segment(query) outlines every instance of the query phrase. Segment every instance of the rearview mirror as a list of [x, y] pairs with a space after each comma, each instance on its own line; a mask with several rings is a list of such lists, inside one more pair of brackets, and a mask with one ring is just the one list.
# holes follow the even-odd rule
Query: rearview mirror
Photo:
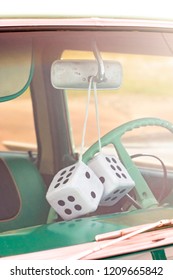
[[[96, 76], [98, 71], [98, 65], [97, 61], [93, 60], [58, 60], [53, 63], [51, 69], [51, 82], [54, 88], [59, 89], [87, 89], [88, 85], [89, 77], [92, 76]], [[97, 84], [97, 89], [116, 89], [120, 87], [122, 79], [122, 68], [120, 63], [115, 61], [104, 61], [105, 79]]]

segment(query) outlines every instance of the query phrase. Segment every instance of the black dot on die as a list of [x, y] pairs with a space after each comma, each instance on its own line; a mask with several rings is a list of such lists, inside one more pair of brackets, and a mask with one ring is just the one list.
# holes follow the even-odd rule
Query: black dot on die
[[117, 162], [114, 157], [113, 159], [112, 157], [112, 161], [116, 164]]
[[114, 191], [113, 194], [115, 194], [119, 192], [119, 189], [118, 189]]
[[67, 208], [67, 210], [66, 208], [64, 212], [68, 215], [71, 215], [72, 213], [72, 211], [71, 210]]
[[110, 200], [111, 198], [112, 197], [107, 197], [105, 200], [105, 202]]
[[67, 178], [68, 178], [73, 174], [71, 172], [67, 174], [66, 177]]
[[118, 173], [116, 173], [116, 176], [119, 178], [121, 178], [121, 175]]
[[73, 171], [75, 168], [75, 166], [74, 166], [70, 168], [69, 171]]
[[122, 171], [121, 167], [117, 165], [117, 169], [120, 171]]
[[110, 164], [111, 160], [107, 157], [106, 158], [106, 159]]
[[60, 177], [57, 181], [58, 182], [60, 182], [63, 178], [64, 177]]
[[111, 201], [113, 201], [117, 199], [117, 196], [116, 196], [112, 198]]
[[91, 193], [91, 197], [94, 198], [96, 198], [96, 194], [93, 190]]
[[82, 208], [82, 206], [78, 204], [73, 207], [78, 211], [80, 211]]
[[66, 170], [63, 171], [63, 173], [62, 171], [60, 175], [63, 176], [66, 172]]
[[86, 172], [85, 175], [88, 180], [90, 177], [90, 173], [88, 172]]
[[70, 179], [66, 179], [63, 183], [64, 184], [66, 184], [69, 180]]
[[64, 206], [65, 204], [66, 203], [62, 200], [59, 200], [58, 203], [60, 206]]
[[117, 170], [116, 169], [114, 165], [110, 165], [110, 166], [113, 170]]
[[102, 176], [99, 178], [102, 183], [106, 182], [105, 181], [105, 178]]
[[122, 193], [126, 191], [126, 189], [124, 189], [119, 192]]
[[127, 177], [124, 173], [120, 174], [126, 179], [127, 179]]
[[54, 188], [55, 188], [59, 187], [60, 183], [59, 183], [55, 185]]
[[68, 200], [71, 202], [74, 202], [75, 200], [74, 196], [68, 196]]

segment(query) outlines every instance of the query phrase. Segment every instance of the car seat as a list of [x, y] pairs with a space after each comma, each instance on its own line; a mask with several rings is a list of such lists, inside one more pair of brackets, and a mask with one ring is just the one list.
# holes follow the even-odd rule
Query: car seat
[[46, 187], [41, 176], [38, 171], [36, 166], [30, 160], [30, 159], [23, 156], [18, 156], [8, 155], [0, 158], [0, 222], [0, 232], [32, 226], [46, 223], [49, 209], [50, 208], [45, 198], [46, 192]]

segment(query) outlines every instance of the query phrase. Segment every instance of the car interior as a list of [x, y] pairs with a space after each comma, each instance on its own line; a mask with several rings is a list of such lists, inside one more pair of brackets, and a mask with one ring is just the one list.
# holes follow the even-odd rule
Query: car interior
[[[74, 146], [72, 132], [76, 122], [71, 124], [70, 101], [71, 95], [78, 99], [78, 95], [87, 97], [88, 91], [88, 76], [100, 77], [103, 64], [106, 77], [105, 81], [97, 80], [97, 94], [107, 99], [112, 89], [118, 104], [121, 95], [118, 91], [122, 87], [127, 75], [122, 54], [133, 59], [134, 55], [148, 57], [170, 59], [170, 68], [172, 67], [173, 41], [173, 35], [166, 30], [163, 32], [139, 29], [134, 32], [131, 28], [112, 30], [88, 30], [60, 29], [54, 27], [50, 30], [31, 30], [0, 33], [0, 101], [2, 106], [8, 103], [13, 106], [12, 102], [21, 98], [29, 88], [31, 99], [36, 139], [36, 148], [22, 147], [20, 140], [16, 149], [15, 142], [0, 150], [0, 238], [5, 238], [5, 233], [9, 231], [18, 238], [21, 232], [25, 235], [33, 234], [33, 228], [38, 227], [38, 237], [40, 231], [50, 232], [53, 227], [55, 232], [59, 231], [58, 224], [62, 224], [66, 221], [52, 207], [47, 199], [47, 194], [57, 173], [79, 162], [81, 140]], [[109, 220], [113, 219], [111, 215], [117, 214], [117, 225], [125, 223], [131, 226], [141, 223], [172, 217], [173, 191], [173, 178], [172, 165], [166, 162], [155, 151], [143, 152], [139, 144], [139, 149], [131, 154], [126, 147], [126, 139], [131, 131], [140, 131], [138, 136], [134, 135], [135, 143], [141, 144], [140, 137], [145, 136], [146, 144], [153, 139], [157, 142], [159, 135], [172, 144], [173, 123], [172, 114], [168, 120], [163, 115], [155, 115], [154, 111], [149, 115], [142, 115], [137, 118], [130, 118], [126, 121], [116, 123], [116, 116], [119, 112], [116, 106], [115, 111], [115, 116], [109, 116], [116, 124], [110, 130], [101, 135], [101, 145], [104, 150], [117, 158], [125, 169], [128, 175], [122, 171], [117, 176], [132, 179], [135, 185], [128, 189], [119, 183], [119, 197], [106, 197], [104, 202], [117, 199], [117, 203], [111, 203], [106, 207], [103, 202], [95, 211], [76, 217], [89, 221], [90, 217], [102, 219], [110, 215]], [[92, 159], [99, 153], [99, 142], [96, 128], [93, 134], [92, 143], [86, 139], [86, 148], [82, 155], [82, 162], [87, 166]], [[73, 58], [62, 58], [67, 53], [75, 54]], [[7, 254], [14, 254], [15, 246], [13, 245]], [[155, 127], [161, 129], [161, 134], [155, 133]], [[128, 110], [128, 104], [124, 104], [123, 111]], [[27, 119], [21, 119], [21, 123], [25, 122], [27, 128]], [[95, 54], [93, 46], [96, 42], [97, 49]], [[163, 78], [165, 72], [161, 72], [159, 79]], [[83, 177], [79, 176], [77, 182], [83, 181]], [[152, 99], [153, 95], [147, 94], [147, 98]], [[136, 59], [139, 73], [141, 68]], [[149, 127], [149, 133], [142, 132]], [[103, 119], [99, 119], [102, 128]], [[171, 148], [167, 152], [171, 156]], [[71, 218], [68, 225], [73, 224]], [[111, 59], [103, 58], [109, 55]], [[160, 143], [164, 146], [164, 139]], [[84, 127], [82, 122], [81, 132]], [[92, 122], [87, 125], [92, 127]], [[83, 105], [86, 110], [86, 102]], [[145, 146], [145, 141], [141, 147]]]

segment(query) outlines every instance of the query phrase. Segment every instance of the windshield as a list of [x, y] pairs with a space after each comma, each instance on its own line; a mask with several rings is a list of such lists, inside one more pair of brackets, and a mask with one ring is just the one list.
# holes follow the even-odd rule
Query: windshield
[[[1, 256], [14, 255], [91, 242], [100, 234], [142, 226], [142, 230], [147, 230], [145, 226], [154, 223], [161, 220], [172, 221], [173, 189], [173, 116], [172, 112], [173, 96], [173, 34], [171, 29], [150, 27], [148, 21], [144, 27], [135, 25], [125, 26], [130, 21], [124, 21], [124, 26], [118, 26], [118, 21], [111, 20], [112, 25], [104, 19], [102, 23], [108, 24], [97, 26], [86, 26], [87, 21], [83, 20], [83, 24], [70, 26], [70, 19], [65, 25], [61, 26], [67, 20], [55, 21], [55, 25], [49, 25], [45, 26], [3, 27], [0, 33], [0, 132], [0, 205], [0, 234]], [[150, 249], [160, 246], [152, 238]], [[20, 247], [21, 237], [26, 245]], [[168, 224], [164, 224], [163, 235]], [[132, 248], [136, 239], [134, 234]], [[148, 232], [142, 236], [149, 236]]]
[[[156, 176], [153, 192], [159, 196], [160, 191], [156, 182], [165, 176], [164, 169], [172, 171], [172, 137], [171, 128], [167, 130], [167, 124], [152, 124], [152, 119], [161, 119], [173, 123], [172, 107], [173, 95], [173, 58], [172, 54], [173, 38], [170, 33], [129, 31], [112, 30], [112, 31], [58, 31], [51, 31], [2, 33], [0, 39], [4, 45], [0, 49], [3, 62], [1, 66], [1, 79], [3, 86], [0, 91], [0, 104], [1, 114], [0, 127], [1, 131], [0, 138], [1, 150], [10, 150], [30, 152], [34, 153], [34, 157], [39, 164], [40, 171], [49, 183], [58, 170], [73, 163], [78, 160], [81, 146], [86, 108], [88, 89], [73, 88], [75, 89], [55, 88], [51, 78], [51, 66], [58, 60], [65, 61], [69, 60], [76, 61], [96, 61], [92, 44], [96, 44], [102, 61], [113, 61], [122, 68], [122, 82], [114, 89], [97, 87], [100, 133], [101, 137], [125, 123], [138, 119], [146, 118], [151, 119], [147, 125], [138, 125], [133, 129], [128, 129], [121, 139], [129, 155], [139, 167], [152, 168], [159, 170], [159, 174], [150, 176], [150, 172], [143, 171], [149, 181]], [[88, 149], [92, 144], [98, 140], [98, 133], [94, 95], [92, 91], [88, 111], [88, 117], [86, 128], [84, 151]], [[123, 159], [111, 142], [102, 147], [105, 154], [118, 156], [133, 177], [133, 169], [129, 165], [127, 156]], [[127, 177], [126, 173], [117, 173], [117, 177]], [[119, 206], [117, 211], [123, 211], [129, 208]], [[140, 204], [133, 202], [133, 206], [141, 208]], [[147, 192], [143, 191], [140, 196], [145, 197]], [[64, 73], [66, 80], [70, 78]], [[171, 189], [164, 190], [165, 194]], [[134, 188], [134, 181], [130, 188]], [[21, 110], [16, 106], [21, 105]], [[7, 43], [8, 48], [4, 48]]]
[[[126, 122], [137, 118], [148, 117], [157, 117], [172, 121], [172, 103], [173, 81], [172, 77], [173, 61], [172, 54], [169, 47], [165, 44], [171, 44], [171, 37], [169, 33], [164, 35], [151, 33], [142, 34], [138, 33], [132, 35], [131, 32], [86, 32], [86, 35], [79, 32], [68, 32], [67, 37], [56, 32], [50, 34], [38, 34], [32, 33], [17, 35], [19, 43], [23, 40], [23, 44], [30, 46], [32, 41], [33, 46], [39, 48], [45, 57], [44, 62], [48, 64], [48, 55], [52, 63], [56, 58], [69, 59], [94, 59], [93, 51], [91, 49], [91, 43], [96, 40], [100, 49], [103, 60], [114, 60], [121, 63], [123, 71], [123, 79], [122, 84], [119, 89], [111, 90], [98, 91], [100, 118], [101, 135], [103, 135], [112, 129]], [[152, 127], [139, 129], [128, 133], [124, 136], [124, 140], [127, 144], [132, 149], [131, 153], [136, 152], [136, 148], [143, 149], [145, 153], [151, 153], [150, 148], [155, 149], [154, 154], [168, 154], [169, 160], [167, 157], [168, 164], [171, 165], [171, 134], [161, 128]], [[81, 135], [83, 124], [86, 101], [87, 91], [81, 90], [68, 90], [67, 93], [70, 118], [75, 149], [78, 151], [81, 143]], [[94, 98], [92, 94], [91, 99], [89, 116], [85, 142], [87, 147], [97, 140], [98, 136], [96, 127], [94, 105]], [[8, 132], [1, 134], [1, 148], [3, 148], [2, 142], [7, 141], [16, 141], [14, 134], [9, 136]], [[28, 139], [22, 138], [17, 141], [35, 143], [32, 132], [28, 132]], [[10, 116], [5, 116], [1, 118], [1, 132], [4, 125], [9, 130], [4, 122], [10, 121]], [[3, 50], [3, 55], [9, 63], [9, 69], [11, 69], [9, 57], [11, 56], [7, 48], [5, 55]], [[18, 90], [11, 88], [12, 94], [22, 91], [23, 85]], [[18, 112], [12, 113], [16, 106], [12, 106], [10, 114], [17, 117]], [[21, 42], [20, 48], [16, 46], [16, 55], [21, 54]], [[15, 36], [8, 34], [9, 40], [17, 41]], [[24, 110], [22, 118], [26, 119], [30, 122], [29, 118], [25, 115], [28, 112]], [[16, 76], [21, 76], [19, 70], [14, 68]], [[29, 80], [30, 71], [27, 72], [25, 80]], [[75, 44], [77, 38], [80, 38], [80, 44]], [[5, 106], [7, 106], [11, 103], [1, 106], [5, 112]], [[26, 54], [26, 61], [28, 61], [28, 48]], [[25, 102], [27, 102], [29, 95], [26, 94]], [[45, 45], [51, 43], [45, 51]], [[5, 96], [1, 87], [1, 96]], [[20, 128], [23, 133], [25, 129]], [[1, 41], [4, 40], [4, 33]], [[28, 109], [30, 105], [25, 105]], [[22, 126], [27, 126], [23, 122]], [[58, 46], [61, 41], [61, 47]], [[80, 107], [77, 106], [80, 101]], [[14, 85], [14, 81], [10, 83]], [[143, 157], [142, 161], [146, 160]]]
[[[121, 63], [123, 70], [123, 79], [121, 87], [115, 90], [106, 90], [98, 91], [100, 126], [101, 134], [104, 135], [111, 130], [120, 125], [131, 120], [146, 117], [155, 117], [168, 120], [171, 122], [173, 121], [172, 111], [173, 91], [173, 81], [172, 77], [173, 71], [173, 58], [171, 57], [132, 54], [111, 53], [102, 53], [103, 59], [113, 59]], [[129, 132], [124, 135], [123, 140], [130, 154], [137, 153], [154, 154], [164, 159], [169, 166], [172, 167], [172, 137], [171, 133], [164, 129], [159, 127], [144, 127]], [[81, 134], [85, 111], [87, 91], [82, 91], [68, 90], [67, 93], [69, 105], [70, 115], [75, 146], [78, 151], [81, 144]], [[89, 114], [85, 141], [87, 146], [89, 146], [98, 140], [97, 125], [95, 114], [94, 95], [91, 95]], [[92, 58], [92, 53], [88, 52], [82, 52], [64, 51], [63, 58]], [[156, 162], [153, 158], [141, 158], [137, 160]], [[80, 108], [77, 106], [80, 101]]]

